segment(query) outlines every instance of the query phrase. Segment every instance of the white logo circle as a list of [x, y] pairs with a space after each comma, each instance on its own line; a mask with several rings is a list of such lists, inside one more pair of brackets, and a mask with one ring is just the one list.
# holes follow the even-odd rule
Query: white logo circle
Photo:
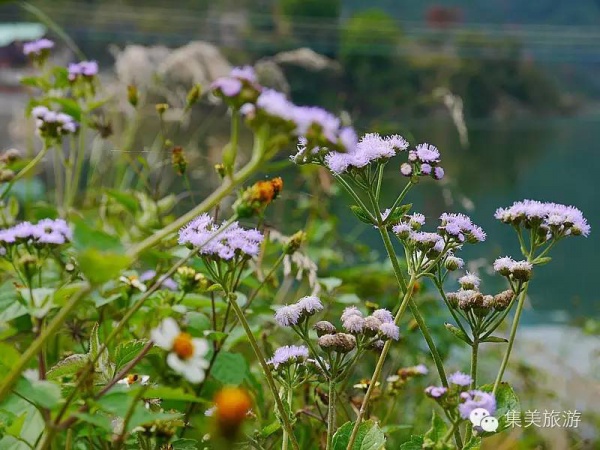
[[498, 421], [495, 417], [491, 416], [487, 416], [482, 419], [480, 423], [480, 426], [484, 431], [489, 432], [494, 432], [498, 429], [499, 425]]
[[474, 426], [480, 426], [481, 423], [483, 418], [490, 416], [490, 414], [486, 409], [482, 408], [477, 408], [470, 412], [469, 419]]

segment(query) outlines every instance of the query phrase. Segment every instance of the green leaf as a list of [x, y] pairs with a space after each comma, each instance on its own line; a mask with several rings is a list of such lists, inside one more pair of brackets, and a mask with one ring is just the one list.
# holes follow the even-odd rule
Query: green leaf
[[281, 429], [281, 423], [277, 420], [275, 420], [268, 425], [262, 428], [261, 432], [260, 430], [260, 435], [262, 438], [266, 438], [270, 436]]
[[400, 446], [399, 450], [422, 450], [424, 442], [424, 440], [423, 436], [419, 435], [415, 435], [411, 436], [410, 441], [408, 441], [404, 443]]
[[333, 292], [335, 289], [342, 285], [343, 281], [342, 279], [333, 277], [329, 277], [327, 278], [319, 278], [318, 281], [326, 290], [329, 293]]
[[464, 342], [468, 343], [471, 346], [472, 342], [468, 335], [459, 328], [449, 323], [445, 323], [445, 325], [446, 329], [456, 336], [456, 337]]
[[447, 432], [447, 425], [442, 418], [438, 415], [436, 411], [433, 411], [433, 414], [431, 422], [431, 427], [429, 431], [423, 436], [425, 441], [431, 440], [434, 444], [440, 442]]
[[139, 209], [138, 201], [136, 197], [122, 191], [110, 189], [106, 191], [107, 195], [113, 199], [122, 206], [126, 209], [134, 215]]
[[472, 437], [465, 445], [462, 450], [479, 450], [481, 445], [482, 439], [479, 437]]
[[41, 407], [51, 409], [60, 403], [61, 399], [61, 390], [60, 386], [50, 381], [43, 380], [31, 381], [21, 376], [14, 388], [16, 393], [30, 402]]
[[47, 372], [47, 380], [59, 380], [65, 377], [72, 377], [84, 368], [89, 359], [88, 355], [80, 354], [74, 354], [60, 361]]
[[187, 327], [189, 331], [194, 331], [196, 335], [201, 335], [205, 331], [211, 329], [211, 323], [209, 318], [205, 314], [194, 311], [187, 312], [187, 321], [188, 325]]
[[79, 253], [77, 259], [81, 270], [88, 280], [94, 285], [98, 285], [115, 278], [125, 269], [131, 264], [131, 258], [125, 255], [113, 252], [105, 252], [90, 248]]
[[12, 422], [9, 427], [6, 428], [6, 433], [13, 436], [18, 437], [20, 437], [21, 431], [25, 422], [26, 416], [27, 418], [27, 413], [23, 413], [14, 420]]
[[391, 225], [396, 224], [409, 212], [412, 207], [412, 203], [409, 204], [401, 205], [390, 214], [388, 216], [384, 222]]
[[350, 208], [354, 215], [361, 221], [368, 224], [374, 224], [374, 223], [370, 218], [368, 214], [359, 206], [355, 205], [351, 205]]
[[75, 413], [74, 415], [82, 421], [93, 425], [103, 430], [113, 432], [113, 426], [110, 418], [107, 416], [100, 413], [91, 414], [87, 413]]
[[[499, 422], [499, 427], [496, 433], [497, 433], [504, 430], [510, 426], [506, 416], [509, 411], [516, 411], [519, 415], [521, 411], [520, 402], [516, 394], [508, 382], [502, 382], [499, 387], [496, 393], [496, 410], [493, 416], [497, 418]], [[480, 390], [487, 392], [493, 392], [493, 384], [487, 384], [480, 387]], [[482, 433], [483, 437], [495, 434], [495, 433]]]
[[[375, 421], [369, 420], [364, 422], [360, 425], [356, 439], [352, 448], [354, 450], [379, 450], [384, 448], [386, 439], [384, 434]], [[354, 422], [347, 422], [337, 430], [333, 438], [333, 450], [345, 450], [348, 445], [354, 424]]]
[[73, 244], [77, 250], [83, 250], [89, 248], [94, 248], [105, 251], [109, 251], [109, 250], [120, 253], [123, 253], [123, 246], [119, 237], [110, 235], [103, 231], [92, 228], [82, 220], [78, 220], [75, 224]]
[[500, 337], [494, 336], [490, 336], [481, 341], [481, 342], [500, 343], [507, 343], [508, 341], [507, 339]]
[[[102, 346], [99, 336], [99, 324], [95, 323], [90, 336], [89, 345], [89, 355], [90, 359], [95, 359], [99, 354], [100, 349]], [[100, 355], [96, 362], [95, 371], [105, 375], [112, 375], [112, 371], [110, 365], [109, 353], [107, 348], [105, 348]]]
[[171, 442], [172, 449], [175, 450], [196, 450], [201, 447], [197, 440], [180, 438], [182, 439], [177, 439]]
[[241, 384], [244, 380], [248, 372], [248, 366], [246, 361], [242, 355], [237, 353], [224, 352], [220, 352], [215, 361], [211, 373], [214, 378], [223, 384], [236, 386]]
[[534, 265], [544, 265], [549, 263], [552, 259], [552, 257], [548, 257], [542, 257], [536, 258], [533, 262]]
[[119, 371], [120, 369], [135, 358], [140, 352], [147, 343], [147, 340], [133, 340], [125, 342], [118, 345], [115, 351], [114, 358], [113, 358], [115, 366], [115, 372]]
[[15, 362], [19, 360], [21, 356], [17, 350], [12, 346], [2, 342], [0, 342], [0, 376], [2, 376], [9, 372]]
[[50, 102], [59, 104], [62, 108], [62, 111], [68, 114], [74, 118], [77, 122], [81, 122], [81, 112], [82, 114], [81, 108], [78, 103], [74, 100], [69, 98], [59, 97], [47, 97]]
[[144, 397], [149, 398], [158, 398], [162, 400], [182, 401], [200, 403], [204, 403], [209, 404], [210, 402], [208, 400], [198, 397], [193, 394], [189, 394], [185, 392], [182, 388], [175, 388], [164, 386], [160, 386], [162, 387], [148, 388], [144, 394]]

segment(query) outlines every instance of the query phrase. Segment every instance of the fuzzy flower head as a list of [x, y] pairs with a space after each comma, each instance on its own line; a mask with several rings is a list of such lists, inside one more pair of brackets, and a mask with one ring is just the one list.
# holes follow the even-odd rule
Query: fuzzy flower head
[[212, 218], [205, 213], [190, 222], [179, 231], [179, 244], [186, 245], [199, 248], [199, 253], [205, 256], [209, 256], [226, 260], [230, 260], [237, 256], [246, 257], [253, 257], [258, 255], [263, 237], [262, 233], [255, 229], [243, 229], [236, 221], [228, 226], [224, 225], [218, 226], [214, 224]]
[[490, 415], [494, 415], [496, 408], [496, 399], [492, 394], [478, 390], [472, 390], [467, 392], [462, 393], [460, 397], [462, 402], [458, 406], [460, 414], [463, 419], [468, 419], [472, 411], [478, 408], [484, 408]]
[[458, 279], [458, 281], [462, 288], [466, 290], [478, 289], [481, 282], [480, 278], [476, 275], [469, 272], [468, 271], [465, 275]]
[[392, 323], [394, 322], [394, 318], [392, 314], [389, 310], [385, 309], [376, 309], [372, 314], [372, 316], [376, 317], [378, 319], [383, 323]]
[[23, 243], [31, 244], [37, 246], [56, 246], [65, 244], [71, 241], [73, 237], [72, 231], [67, 222], [62, 219], [41, 219], [38, 223], [22, 222], [10, 228], [6, 229], [0, 230], [0, 246], [6, 248]]
[[399, 340], [400, 336], [400, 332], [399, 327], [392, 322], [388, 322], [380, 324], [379, 331], [382, 337], [386, 339]]
[[464, 243], [462, 242], [474, 243], [483, 242], [486, 238], [486, 234], [481, 227], [475, 225], [469, 217], [463, 214], [457, 213], [443, 213], [440, 217], [440, 225], [437, 229], [445, 236], [457, 243]]
[[442, 397], [447, 393], [448, 389], [444, 387], [438, 386], [430, 386], [425, 389], [425, 394], [432, 398], [436, 399], [440, 399]]
[[246, 104], [250, 105], [252, 104], [247, 102], [254, 102], [262, 89], [258, 83], [254, 69], [250, 66], [236, 67], [231, 70], [229, 76], [218, 78], [212, 83], [210, 87], [214, 94], [222, 98], [232, 106], [239, 108]]
[[276, 310], [275, 316], [275, 320], [280, 326], [284, 327], [288, 327], [296, 325], [299, 323], [303, 312], [300, 309], [297, 304], [293, 304], [280, 307]]
[[171, 368], [192, 383], [199, 383], [203, 381], [205, 377], [205, 370], [209, 368], [209, 363], [205, 358], [209, 348], [207, 341], [203, 339], [194, 338], [187, 333], [181, 331], [176, 321], [171, 318], [165, 318], [151, 333], [151, 340], [159, 347], [168, 351], [167, 362]]
[[352, 306], [345, 308], [340, 318], [342, 322], [346, 321], [349, 317], [354, 316], [356, 316], [363, 317], [363, 313], [356, 307]]
[[323, 305], [319, 297], [313, 296], [305, 296], [299, 300], [296, 304], [301, 313], [307, 316], [311, 316], [318, 312], [323, 310]]
[[365, 320], [362, 316], [356, 315], [352, 315], [348, 317], [342, 323], [343, 328], [350, 333], [354, 334], [358, 334], [362, 333], [365, 326]]
[[577, 236], [581, 235], [586, 237], [589, 235], [591, 228], [580, 210], [574, 207], [550, 202], [543, 202], [532, 200], [524, 200], [513, 203], [513, 205], [507, 208], [499, 208], [495, 214], [495, 218], [505, 223], [517, 226], [523, 226], [527, 229], [532, 229], [537, 230], [539, 234], [544, 233], [546, 240], [568, 236]]
[[439, 164], [441, 159], [439, 150], [434, 145], [423, 143], [416, 146], [415, 149], [408, 152], [408, 162], [402, 164], [400, 168], [401, 174], [407, 177], [426, 176], [431, 176], [433, 179], [438, 180], [442, 179], [444, 175], [444, 170]]
[[408, 146], [407, 140], [398, 135], [383, 137], [376, 133], [370, 133], [363, 136], [354, 147], [348, 148], [345, 153], [335, 152], [328, 153], [325, 157], [325, 164], [334, 174], [339, 175], [344, 173], [352, 169], [361, 169], [368, 165], [372, 162], [389, 159], [397, 154], [397, 152], [406, 150]]
[[42, 38], [35, 41], [26, 42], [23, 46], [23, 52], [25, 55], [33, 58], [38, 57], [47, 56], [48, 52], [55, 46], [54, 42], [46, 38]]
[[77, 133], [78, 125], [74, 118], [68, 114], [51, 110], [44, 106], [39, 105], [33, 108], [31, 112], [32, 116], [35, 118], [37, 133], [44, 138], [49, 138], [58, 139], [65, 135]]
[[472, 379], [470, 375], [458, 371], [448, 376], [448, 381], [452, 384], [463, 387], [468, 386], [472, 383]]
[[82, 61], [78, 63], [73, 63], [69, 64], [68, 69], [68, 79], [72, 82], [78, 79], [86, 80], [88, 81], [98, 74], [99, 69], [97, 61]]
[[266, 362], [270, 365], [275, 369], [277, 369], [281, 366], [295, 363], [307, 361], [309, 354], [308, 348], [305, 346], [293, 346], [287, 346], [281, 347], [275, 350], [273, 357]]

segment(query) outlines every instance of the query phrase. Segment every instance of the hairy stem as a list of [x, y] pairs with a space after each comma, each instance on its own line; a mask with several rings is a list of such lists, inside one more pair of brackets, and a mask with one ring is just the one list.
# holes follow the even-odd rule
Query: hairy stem
[[334, 379], [330, 378], [329, 382], [328, 397], [328, 405], [327, 428], [327, 439], [326, 450], [332, 449], [333, 435], [335, 430], [336, 408], [336, 388]]
[[501, 382], [509, 360], [512, 348], [513, 347], [520, 319], [525, 301], [529, 284], [527, 281], [524, 285], [519, 298], [509, 337], [507, 348], [504, 356], [497, 376], [494, 385], [492, 392], [495, 396]]
[[234, 298], [230, 298], [229, 301], [237, 317], [244, 329], [255, 354], [264, 372], [269, 387], [272, 393], [280, 416], [283, 423], [283, 427], [288, 434], [293, 447], [295, 450], [299, 450], [298, 444], [293, 432], [287, 411], [285, 409], [280, 397], [271, 372], [260, 349], [249, 325], [241, 309]]

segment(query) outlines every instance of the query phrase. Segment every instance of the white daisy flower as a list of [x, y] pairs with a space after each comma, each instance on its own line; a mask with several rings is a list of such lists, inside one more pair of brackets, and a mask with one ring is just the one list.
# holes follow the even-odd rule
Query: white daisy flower
[[171, 318], [165, 318], [158, 327], [152, 330], [151, 335], [152, 341], [159, 347], [170, 352], [167, 357], [167, 363], [174, 371], [182, 375], [189, 381], [193, 383], [199, 383], [203, 381], [205, 377], [205, 371], [209, 366], [209, 362], [204, 358], [210, 348], [206, 340], [193, 337], [189, 334], [181, 331], [176, 321]]
[[128, 276], [121, 276], [119, 279], [121, 282], [133, 288], [137, 289], [142, 292], [146, 292], [147, 288], [147, 287], [144, 283], [140, 281], [136, 275], [130, 275]]
[[133, 384], [137, 383], [138, 382], [142, 385], [147, 385], [149, 381], [150, 377], [147, 375], [130, 374], [125, 377], [117, 382], [117, 384], [123, 385], [127, 387], [129, 387]]

